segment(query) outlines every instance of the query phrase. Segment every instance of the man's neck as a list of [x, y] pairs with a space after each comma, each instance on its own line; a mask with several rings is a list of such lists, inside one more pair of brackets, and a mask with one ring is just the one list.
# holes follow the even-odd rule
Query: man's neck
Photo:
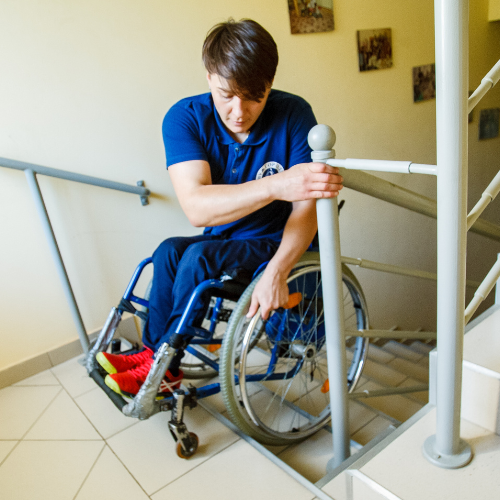
[[233, 139], [235, 139], [235, 141], [241, 144], [245, 142], [245, 141], [248, 137], [250, 133], [250, 131], [245, 132], [241, 133], [235, 133], [227, 129], [226, 129]]

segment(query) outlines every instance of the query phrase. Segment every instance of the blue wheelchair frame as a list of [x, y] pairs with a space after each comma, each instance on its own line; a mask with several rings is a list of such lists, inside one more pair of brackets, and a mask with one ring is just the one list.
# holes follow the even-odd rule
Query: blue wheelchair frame
[[[189, 344], [185, 350], [218, 372], [219, 364], [192, 347], [197, 344], [210, 345], [218, 345], [222, 344], [222, 339], [213, 339], [213, 337], [224, 298], [217, 297], [209, 320], [211, 325], [207, 329], [193, 326], [191, 324], [195, 304], [203, 299], [203, 294], [209, 290], [221, 290], [231, 285], [231, 279], [208, 279], [199, 284], [194, 290], [174, 334], [191, 337]], [[135, 288], [145, 267], [152, 263], [152, 258], [146, 258], [137, 267], [122, 298], [121, 305], [126, 310], [140, 316], [145, 319], [144, 314], [130, 307], [130, 303], [136, 303], [149, 309], [149, 301], [134, 294]], [[246, 380], [250, 382], [281, 380], [292, 378], [299, 372], [304, 360], [299, 360], [293, 368], [285, 373], [277, 374], [273, 373], [278, 359], [279, 337], [273, 349], [269, 366], [267, 373], [263, 375], [247, 375]], [[219, 382], [196, 388], [196, 399], [202, 399], [216, 394], [221, 391]], [[265, 268], [267, 262], [261, 265], [253, 275], [252, 280]], [[279, 336], [284, 329], [284, 324], [279, 330]], [[237, 375], [234, 383], [239, 384]], [[235, 285], [240, 288], [242, 284]], [[234, 289], [232, 293], [238, 293]]]

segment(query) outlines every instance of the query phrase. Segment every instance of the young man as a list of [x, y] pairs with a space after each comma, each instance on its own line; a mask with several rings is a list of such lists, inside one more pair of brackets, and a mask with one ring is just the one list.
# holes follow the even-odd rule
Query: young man
[[[253, 293], [248, 316], [253, 316], [260, 306], [262, 318], [267, 319], [270, 311], [286, 304], [288, 297], [287, 277], [294, 265], [309, 246], [317, 230], [315, 199], [337, 196], [343, 184], [337, 169], [320, 163], [311, 163], [307, 135], [316, 122], [310, 105], [298, 96], [271, 89], [278, 62], [277, 47], [271, 35], [254, 20], [231, 21], [214, 26], [203, 44], [203, 57], [210, 92], [181, 100], [170, 109], [162, 123], [168, 170], [181, 206], [192, 225], [206, 228], [201, 236], [170, 238], [160, 245], [153, 255], [154, 275], [150, 299], [149, 317], [143, 335], [144, 351], [129, 356], [100, 353], [96, 359], [108, 372], [106, 384], [117, 392], [126, 395], [135, 395], [145, 379], [153, 361], [153, 354], [163, 342], [170, 342], [195, 285], [209, 278], [219, 278], [224, 270], [242, 268], [252, 273], [264, 262], [270, 261]], [[182, 372], [179, 368], [182, 355], [181, 349], [164, 377], [160, 392], [165, 394], [180, 386]], [[200, 307], [197, 320], [201, 321], [204, 312]]]

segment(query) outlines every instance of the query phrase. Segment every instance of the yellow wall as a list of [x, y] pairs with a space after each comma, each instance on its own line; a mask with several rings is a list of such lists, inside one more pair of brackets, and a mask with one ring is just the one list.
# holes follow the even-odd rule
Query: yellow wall
[[500, 19], [500, 0], [489, 0], [489, 20], [492, 21], [499, 21]]
[[[435, 163], [435, 102], [412, 103], [411, 67], [434, 62], [433, 1], [400, 0], [334, 0], [335, 31], [322, 34], [290, 35], [287, 1], [218, 0], [185, 4], [166, 0], [135, 1], [131, 0], [1, 0], [0, 11], [0, 156], [129, 183], [142, 179], [156, 194], [148, 207], [142, 207], [137, 196], [41, 177], [40, 183], [68, 271], [88, 331], [101, 327], [111, 306], [117, 303], [136, 264], [167, 236], [196, 233], [179, 208], [165, 168], [160, 124], [167, 109], [181, 97], [207, 90], [200, 54], [201, 43], [210, 26], [229, 17], [257, 19], [274, 35], [280, 50], [280, 64], [274, 87], [303, 95], [312, 105], [319, 121], [330, 124], [337, 131], [337, 156], [410, 160], [419, 163]], [[76, 333], [22, 172], [0, 168], [0, 369], [75, 339]], [[342, 216], [342, 254], [430, 270], [435, 270], [435, 222], [346, 190], [341, 197], [347, 200]], [[374, 327], [435, 328], [434, 284], [356, 270], [366, 290]], [[471, 90], [500, 56], [500, 26], [488, 22], [488, 0], [471, 1]], [[358, 73], [355, 30], [387, 27], [393, 29], [394, 67], [386, 70]], [[500, 138], [477, 143], [478, 112], [471, 126], [471, 192], [478, 193], [500, 167]], [[470, 272], [479, 279], [500, 247], [474, 236], [470, 253], [482, 255], [481, 262]], [[393, 182], [434, 197], [435, 179], [391, 175]], [[478, 108], [500, 106], [500, 90], [496, 87]], [[492, 211], [489, 217], [498, 222], [498, 216]]]

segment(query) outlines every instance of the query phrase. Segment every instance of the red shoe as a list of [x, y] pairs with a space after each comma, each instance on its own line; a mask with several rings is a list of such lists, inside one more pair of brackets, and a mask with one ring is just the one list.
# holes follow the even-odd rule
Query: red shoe
[[[114, 391], [122, 396], [133, 397], [137, 394], [140, 388], [145, 381], [153, 363], [153, 358], [132, 369], [122, 373], [110, 374], [106, 376], [105, 381], [106, 385]], [[163, 379], [158, 390], [158, 397], [164, 397], [169, 396], [172, 392], [180, 387], [183, 377], [183, 373], [180, 369], [177, 377], [173, 376], [168, 369]]]
[[135, 354], [125, 355], [127, 354], [116, 355], [103, 352], [99, 352], [96, 356], [97, 361], [109, 374], [122, 373], [134, 368], [153, 358], [153, 351], [147, 347], [144, 347], [143, 350]]

